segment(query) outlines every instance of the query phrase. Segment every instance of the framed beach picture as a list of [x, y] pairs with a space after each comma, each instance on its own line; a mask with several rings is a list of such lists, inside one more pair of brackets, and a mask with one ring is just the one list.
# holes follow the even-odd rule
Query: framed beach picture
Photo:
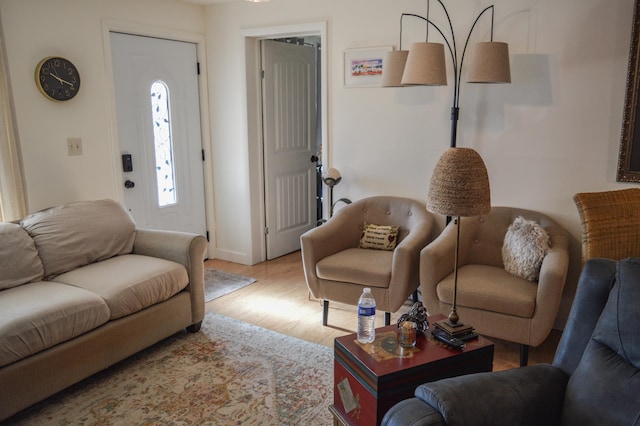
[[393, 46], [380, 46], [378, 47], [352, 49], [346, 49], [344, 53], [344, 87], [376, 87], [381, 85], [383, 67], [385, 54], [393, 49]]

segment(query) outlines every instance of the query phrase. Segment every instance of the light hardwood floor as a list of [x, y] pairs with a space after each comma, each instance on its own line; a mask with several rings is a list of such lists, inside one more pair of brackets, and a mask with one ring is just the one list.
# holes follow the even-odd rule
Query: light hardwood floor
[[[331, 302], [328, 319], [328, 326], [322, 326], [322, 302], [310, 297], [304, 277], [300, 251], [252, 266], [248, 266], [215, 259], [206, 261], [204, 266], [255, 278], [258, 282], [214, 300], [206, 304], [207, 310], [291, 336], [331, 347], [336, 337], [356, 332], [357, 318], [354, 306]], [[519, 366], [519, 345], [509, 342], [491, 339], [495, 344], [494, 371], [503, 370]], [[551, 363], [561, 332], [553, 330], [545, 342], [537, 348], [530, 348], [529, 364]], [[398, 317], [410, 308], [410, 301], [405, 306], [391, 316], [393, 325]], [[382, 326], [384, 322], [383, 312], [377, 312], [376, 326]]]

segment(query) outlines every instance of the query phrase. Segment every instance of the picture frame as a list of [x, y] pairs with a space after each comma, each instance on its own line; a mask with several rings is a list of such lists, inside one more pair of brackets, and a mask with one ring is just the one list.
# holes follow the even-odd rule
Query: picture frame
[[621, 182], [640, 182], [640, 128], [636, 129], [636, 125], [640, 126], [640, 109], [638, 103], [638, 99], [640, 95], [640, 47], [639, 43], [640, 29], [640, 0], [636, 0], [634, 6], [633, 21], [626, 88], [625, 103], [624, 107], [622, 131], [620, 145], [616, 181]]
[[344, 52], [344, 87], [381, 87], [382, 73], [384, 66], [384, 59], [386, 53], [393, 50], [393, 46], [390, 45], [386, 46], [380, 46], [363, 48], [347, 49]]

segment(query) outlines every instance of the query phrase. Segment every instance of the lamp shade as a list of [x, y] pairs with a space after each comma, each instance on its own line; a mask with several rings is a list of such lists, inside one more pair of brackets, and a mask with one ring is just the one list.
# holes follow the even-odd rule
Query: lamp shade
[[483, 160], [477, 152], [470, 148], [450, 148], [439, 158], [432, 175], [426, 205], [427, 210], [433, 213], [451, 216], [478, 216], [486, 214], [491, 210], [490, 189], [487, 170]]
[[337, 169], [333, 168], [329, 168], [326, 174], [323, 178], [324, 183], [329, 186], [332, 187], [338, 184], [341, 180], [341, 174]]
[[335, 180], [341, 179], [341, 173], [335, 168], [329, 168], [327, 171], [326, 177], [331, 178]]
[[387, 52], [383, 61], [382, 87], [398, 87], [403, 86], [401, 83], [402, 78], [409, 51], [403, 50], [391, 51]]
[[476, 44], [474, 50], [474, 54], [467, 80], [472, 83], [511, 83], [508, 43], [500, 42], [483, 42]]
[[444, 45], [439, 43], [418, 42], [420, 43], [412, 43], [407, 59], [401, 83], [404, 85], [447, 85]]

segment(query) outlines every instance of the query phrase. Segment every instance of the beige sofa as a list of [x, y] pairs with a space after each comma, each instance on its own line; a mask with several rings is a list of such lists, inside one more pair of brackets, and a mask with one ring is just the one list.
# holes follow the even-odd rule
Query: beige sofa
[[116, 202], [107, 200], [71, 203], [31, 214], [18, 223], [0, 223], [0, 421], [25, 408], [185, 328], [193, 332], [198, 331], [204, 315], [203, 277], [206, 242], [204, 237], [192, 234], [150, 230], [137, 230], [128, 213]]

